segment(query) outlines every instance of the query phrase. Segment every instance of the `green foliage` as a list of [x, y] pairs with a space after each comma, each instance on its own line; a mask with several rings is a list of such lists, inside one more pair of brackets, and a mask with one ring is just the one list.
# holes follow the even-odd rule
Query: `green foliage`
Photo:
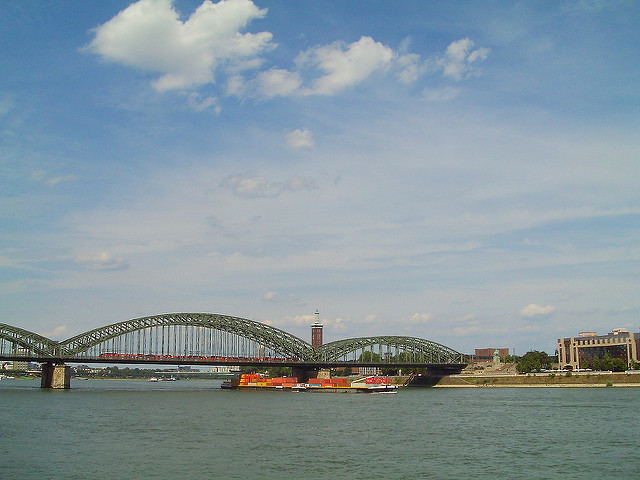
[[612, 364], [613, 362], [613, 366], [612, 370], [615, 372], [623, 372], [626, 370], [627, 366], [626, 362], [623, 359], [619, 358], [614, 358]]
[[377, 354], [371, 351], [365, 351], [359, 356], [358, 361], [363, 362], [381, 362], [382, 358], [380, 354]]
[[[627, 370], [627, 364], [624, 360], [620, 358], [616, 358], [612, 359], [609, 355], [605, 353], [603, 359], [599, 359], [597, 356], [593, 358], [592, 369], [599, 371], [608, 371], [621, 372]], [[632, 362], [629, 368], [634, 369], [634, 363], [637, 369], [637, 363]]]
[[271, 367], [267, 368], [268, 376], [272, 378], [275, 377], [283, 377], [288, 376], [286, 377], [292, 376], [292, 369], [293, 368], [289, 367], [275, 366], [277, 367]]
[[517, 369], [519, 373], [527, 373], [539, 371], [546, 369], [550, 369], [554, 361], [554, 357], [549, 356], [546, 352], [530, 351], [520, 358], [517, 364]]
[[601, 370], [612, 371], [614, 367], [613, 362], [610, 356], [606, 353], [605, 352], [603, 359], [601, 363]]
[[101, 370], [98, 375], [100, 377], [115, 378], [126, 378], [130, 379], [141, 378], [148, 378], [154, 376], [155, 374], [154, 370], [146, 369], [124, 367], [126, 368], [120, 368], [116, 366], [111, 366], [113, 367], [108, 367]]

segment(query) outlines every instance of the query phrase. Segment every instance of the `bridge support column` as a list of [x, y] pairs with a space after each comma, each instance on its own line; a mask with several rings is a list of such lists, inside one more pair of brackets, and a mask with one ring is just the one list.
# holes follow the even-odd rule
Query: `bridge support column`
[[64, 389], [70, 389], [71, 368], [70, 366], [63, 364], [46, 363], [42, 365], [41, 388]]

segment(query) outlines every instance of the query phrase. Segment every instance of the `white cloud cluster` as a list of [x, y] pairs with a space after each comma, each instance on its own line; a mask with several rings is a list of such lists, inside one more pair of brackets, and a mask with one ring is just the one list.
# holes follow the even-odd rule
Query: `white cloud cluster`
[[523, 318], [537, 319], [541, 319], [547, 317], [553, 313], [556, 308], [550, 305], [545, 306], [541, 306], [534, 304], [530, 304], [522, 309], [519, 314]]
[[268, 32], [252, 33], [240, 33], [253, 19], [265, 17], [266, 10], [260, 10], [251, 0], [225, 0], [215, 3], [207, 0], [184, 22], [180, 20], [178, 12], [174, 9], [171, 0], [141, 0], [126, 8], [111, 20], [95, 29], [95, 37], [87, 48], [107, 60], [150, 71], [158, 72], [162, 75], [154, 81], [154, 87], [160, 91], [188, 88], [214, 82], [216, 69], [221, 64], [229, 62], [231, 67], [240, 69], [261, 64], [257, 55], [272, 47], [272, 34]]
[[287, 133], [286, 136], [286, 141], [289, 146], [294, 149], [306, 149], [314, 147], [314, 141], [312, 133], [306, 128], [302, 129], [297, 129]]
[[[270, 32], [241, 33], [251, 21], [265, 17], [267, 10], [258, 8], [251, 0], [222, 0], [217, 3], [205, 0], [188, 19], [182, 21], [171, 0], [140, 0], [123, 10], [111, 20], [95, 29], [95, 37], [86, 48], [109, 61], [161, 74], [152, 84], [159, 91], [192, 89], [216, 82], [216, 74], [226, 77], [226, 94], [241, 97], [271, 98], [284, 96], [335, 95], [363, 82], [378, 72], [393, 71], [399, 81], [406, 84], [413, 83], [426, 72], [441, 70], [445, 76], [458, 80], [468, 75], [474, 64], [486, 59], [489, 50], [485, 48], [473, 49], [474, 42], [467, 38], [455, 41], [449, 45], [442, 58], [423, 60], [418, 54], [400, 53], [366, 35], [351, 44], [339, 41], [313, 47], [297, 55], [294, 71], [275, 67], [260, 71], [251, 78], [243, 76], [245, 71], [260, 69], [264, 62], [262, 55], [276, 46]], [[214, 98], [199, 100], [190, 97], [189, 101], [196, 110], [219, 106]]]
[[76, 262], [92, 270], [126, 270], [129, 266], [128, 262], [122, 257], [106, 251], [83, 255], [77, 257]]
[[452, 42], [447, 48], [443, 57], [438, 61], [438, 65], [442, 68], [443, 74], [456, 80], [460, 80], [472, 70], [472, 64], [483, 61], [487, 58], [489, 51], [487, 48], [480, 48], [473, 50], [474, 42], [468, 38], [465, 38], [460, 40]]
[[287, 192], [291, 193], [301, 191], [309, 191], [317, 188], [315, 181], [311, 178], [294, 176], [282, 182], [273, 182], [263, 176], [235, 175], [228, 178], [222, 182], [222, 186], [229, 188], [237, 195], [241, 197], [252, 198], [277, 198], [282, 192]]
[[324, 95], [332, 95], [351, 87], [363, 81], [376, 71], [388, 68], [396, 55], [392, 49], [374, 40], [370, 37], [363, 36], [356, 42], [346, 46], [343, 42], [336, 42], [330, 45], [313, 48], [299, 55], [296, 63], [301, 67], [317, 68], [323, 75], [313, 81], [312, 87], [304, 93]]

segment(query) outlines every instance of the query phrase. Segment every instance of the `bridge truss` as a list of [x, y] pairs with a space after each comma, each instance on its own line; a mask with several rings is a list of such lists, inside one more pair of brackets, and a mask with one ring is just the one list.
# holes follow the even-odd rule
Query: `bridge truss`
[[198, 313], [172, 313], [139, 318], [104, 326], [58, 342], [20, 328], [0, 324], [0, 358], [7, 359], [21, 358], [44, 362], [53, 361], [140, 363], [257, 365], [266, 364], [321, 366], [360, 365], [407, 365], [466, 364], [464, 355], [446, 346], [420, 338], [400, 336], [381, 336], [346, 339], [315, 347], [303, 340], [282, 330], [259, 322], [220, 314]]

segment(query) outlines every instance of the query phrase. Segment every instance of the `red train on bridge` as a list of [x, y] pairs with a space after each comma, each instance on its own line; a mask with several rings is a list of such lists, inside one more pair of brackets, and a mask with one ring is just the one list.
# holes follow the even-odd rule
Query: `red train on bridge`
[[214, 362], [237, 363], [252, 363], [256, 362], [267, 363], [273, 363], [294, 362], [299, 360], [291, 358], [269, 357], [232, 357], [220, 356], [168, 355], [142, 354], [103, 353], [98, 356], [102, 359], [125, 360], [165, 361], [172, 361], [176, 360], [192, 362]]

